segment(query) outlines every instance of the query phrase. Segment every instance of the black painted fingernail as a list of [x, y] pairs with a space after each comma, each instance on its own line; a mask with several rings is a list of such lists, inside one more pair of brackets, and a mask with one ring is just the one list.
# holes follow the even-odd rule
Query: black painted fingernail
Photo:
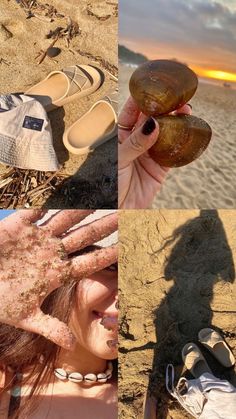
[[142, 133], [145, 135], [149, 135], [154, 131], [156, 127], [156, 123], [154, 119], [152, 117], [148, 119], [144, 124], [142, 129]]
[[193, 108], [191, 104], [190, 103], [186, 104], [192, 109]]

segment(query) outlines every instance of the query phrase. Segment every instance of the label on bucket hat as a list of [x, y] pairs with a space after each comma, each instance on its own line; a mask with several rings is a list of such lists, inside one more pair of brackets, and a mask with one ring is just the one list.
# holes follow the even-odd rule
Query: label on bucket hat
[[39, 131], [41, 131], [43, 126], [44, 120], [42, 119], [37, 118], [29, 116], [25, 116], [24, 123], [23, 121], [23, 126], [24, 128]]

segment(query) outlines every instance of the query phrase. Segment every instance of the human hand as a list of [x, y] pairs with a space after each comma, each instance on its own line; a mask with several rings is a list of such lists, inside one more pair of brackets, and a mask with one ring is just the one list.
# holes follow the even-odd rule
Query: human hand
[[75, 339], [67, 325], [57, 319], [43, 313], [40, 308], [47, 295], [57, 288], [71, 281], [78, 281], [83, 277], [88, 276], [109, 266], [117, 261], [117, 246], [115, 245], [104, 248], [82, 255], [74, 257], [69, 255], [77, 251], [81, 250], [107, 236], [117, 230], [118, 220], [117, 212], [111, 214], [68, 232], [70, 228], [76, 225], [94, 211], [90, 210], [69, 210], [59, 211], [40, 225], [33, 224], [40, 220], [46, 211], [38, 210], [20, 210], [0, 222], [0, 298], [1, 302], [0, 311], [0, 321], [19, 328], [40, 334], [66, 349], [72, 349]]
[[[161, 166], [154, 161], [149, 155], [148, 151], [158, 138], [159, 129], [158, 124], [154, 118], [148, 118], [145, 114], [141, 113], [132, 97], [130, 97], [124, 106], [120, 114], [118, 122], [119, 132], [118, 130], [119, 144], [119, 168], [118, 175], [119, 197], [119, 208], [147, 208], [153, 200], [157, 192], [159, 192], [169, 169]], [[182, 113], [187, 114], [191, 114], [191, 106], [185, 105], [173, 113], [178, 114]], [[122, 129], [122, 127], [130, 127], [130, 129]]]

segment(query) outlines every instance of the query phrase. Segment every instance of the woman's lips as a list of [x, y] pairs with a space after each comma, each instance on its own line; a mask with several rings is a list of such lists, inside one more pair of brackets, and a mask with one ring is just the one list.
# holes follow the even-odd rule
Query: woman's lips
[[96, 320], [99, 320], [100, 325], [105, 329], [110, 332], [111, 332], [111, 339], [106, 342], [108, 346], [112, 351], [116, 351], [118, 346], [117, 332], [118, 330], [118, 310], [116, 313], [112, 312], [100, 312], [93, 310], [93, 314]]
[[110, 318], [114, 318], [114, 319], [118, 318], [118, 311], [116, 312], [112, 311], [112, 312], [107, 311], [103, 312], [101, 312], [93, 310], [93, 312], [92, 312], [95, 318], [96, 317], [97, 319]]
[[98, 319], [102, 319], [104, 315], [103, 313], [95, 311], [91, 312], [94, 314], [92, 315]]
[[118, 311], [117, 313], [111, 312], [103, 312], [93, 311], [93, 315], [95, 319], [95, 320], [99, 321], [99, 322], [106, 330], [110, 331], [117, 332], [118, 326]]

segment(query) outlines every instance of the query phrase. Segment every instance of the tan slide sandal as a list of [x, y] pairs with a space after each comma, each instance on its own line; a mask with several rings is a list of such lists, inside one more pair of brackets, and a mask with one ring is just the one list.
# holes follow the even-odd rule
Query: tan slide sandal
[[118, 94], [116, 91], [109, 94], [94, 104], [87, 113], [86, 113], [71, 126], [66, 130], [63, 136], [63, 142], [68, 151], [74, 154], [80, 155], [89, 153], [102, 144], [113, 138], [117, 133], [117, 118], [118, 98]]
[[25, 94], [34, 98], [40, 102], [48, 112], [58, 107], [60, 107], [70, 102], [88, 95], [97, 90], [100, 86], [102, 81], [100, 72], [92, 66], [88, 65], [75, 65], [60, 71], [51, 72], [46, 78], [25, 92]]
[[207, 363], [203, 355], [197, 345], [193, 343], [188, 343], [183, 347], [182, 352], [182, 358], [184, 363], [186, 367], [191, 373], [195, 378], [199, 378], [202, 374], [207, 373], [213, 374]]
[[220, 334], [216, 331], [210, 328], [205, 328], [201, 330], [200, 331], [198, 335], [198, 336], [200, 343], [206, 347], [211, 353], [224, 367], [228, 368], [232, 367], [235, 363], [235, 359], [233, 354], [228, 346]]

